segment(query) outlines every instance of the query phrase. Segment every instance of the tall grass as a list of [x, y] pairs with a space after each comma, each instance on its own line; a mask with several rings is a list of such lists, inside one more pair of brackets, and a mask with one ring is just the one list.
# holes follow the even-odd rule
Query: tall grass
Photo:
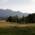
[[0, 28], [0, 35], [32, 35], [32, 29], [27, 27], [22, 28], [24, 27], [20, 28], [15, 27], [13, 28], [12, 27], [8, 28], [4, 29], [6, 28]]
[[[35, 24], [32, 24], [32, 26], [29, 24], [28, 24], [24, 27], [18, 26], [21, 24], [16, 25], [15, 27], [11, 27], [10, 25], [10, 28], [8, 24], [10, 23], [7, 24], [7, 22], [5, 23], [6, 22], [1, 22], [0, 26], [3, 25], [4, 28], [0, 28], [0, 35], [35, 35]], [[4, 26], [5, 24], [6, 26], [5, 28]], [[7, 26], [8, 26], [9, 27], [7, 27]]]

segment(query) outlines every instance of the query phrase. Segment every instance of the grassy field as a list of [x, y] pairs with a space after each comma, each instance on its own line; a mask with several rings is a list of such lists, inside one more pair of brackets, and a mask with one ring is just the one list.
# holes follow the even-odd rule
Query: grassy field
[[1, 22], [0, 20], [0, 35], [35, 35], [35, 24], [22, 24], [12, 23], [14, 22], [11, 23], [3, 21]]

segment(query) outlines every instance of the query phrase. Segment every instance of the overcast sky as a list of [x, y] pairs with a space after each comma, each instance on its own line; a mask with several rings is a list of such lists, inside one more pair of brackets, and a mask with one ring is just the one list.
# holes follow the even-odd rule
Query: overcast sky
[[35, 0], [0, 0], [0, 9], [12, 9], [10, 10], [20, 11], [24, 13], [31, 13], [35, 12]]

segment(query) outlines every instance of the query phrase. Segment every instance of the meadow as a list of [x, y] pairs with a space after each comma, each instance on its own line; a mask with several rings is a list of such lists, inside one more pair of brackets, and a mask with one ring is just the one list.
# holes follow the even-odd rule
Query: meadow
[[2, 21], [4, 22], [0, 22], [0, 35], [35, 35], [35, 24], [19, 24], [15, 23], [11, 22], [13, 23], [6, 22]]

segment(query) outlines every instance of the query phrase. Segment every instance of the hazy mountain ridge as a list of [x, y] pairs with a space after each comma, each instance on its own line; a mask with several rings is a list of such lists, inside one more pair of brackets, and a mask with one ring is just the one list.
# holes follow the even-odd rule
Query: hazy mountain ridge
[[0, 9], [0, 17], [12, 16], [16, 16], [14, 15], [20, 16], [24, 16], [22, 15], [27, 16], [28, 14], [27, 13], [23, 13], [19, 11], [14, 11], [9, 9], [5, 9], [4, 11], [4, 9]]

